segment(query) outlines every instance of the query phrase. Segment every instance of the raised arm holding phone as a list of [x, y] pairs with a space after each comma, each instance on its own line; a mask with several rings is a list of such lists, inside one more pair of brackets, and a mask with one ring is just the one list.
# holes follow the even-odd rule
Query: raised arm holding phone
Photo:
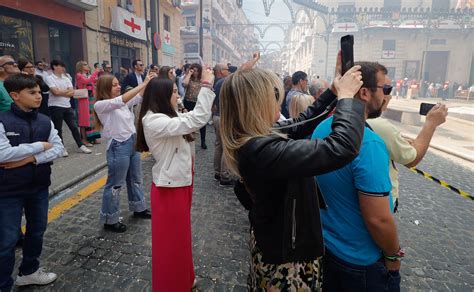
[[[272, 72], [256, 68], [240, 70], [228, 77], [222, 86], [220, 98], [221, 134], [226, 162], [232, 172], [242, 180], [236, 188], [244, 189], [250, 203], [247, 207], [250, 211], [249, 216], [252, 229], [251, 237], [253, 246], [252, 253], [251, 283], [250, 288], [264, 287], [268, 290], [279, 287], [313, 290], [320, 288], [320, 278], [319, 261], [324, 251], [319, 216], [319, 200], [312, 177], [317, 174], [331, 171], [349, 162], [357, 155], [360, 145], [363, 131], [365, 103], [352, 98], [362, 84], [357, 66], [336, 80], [335, 88], [339, 96], [332, 134], [326, 140], [292, 140], [307, 135], [309, 126], [295, 126], [285, 135], [273, 126], [279, 118], [279, 112], [284, 93], [280, 79]], [[331, 93], [326, 102], [314, 104], [311, 112], [302, 114], [300, 120], [294, 119], [293, 123], [315, 116], [315, 112], [323, 111], [327, 104], [337, 97]]]

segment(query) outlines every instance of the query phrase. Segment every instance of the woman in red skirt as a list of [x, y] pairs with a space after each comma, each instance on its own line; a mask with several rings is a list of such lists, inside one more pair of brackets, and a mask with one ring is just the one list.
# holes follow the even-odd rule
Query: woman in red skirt
[[215, 95], [212, 88], [214, 77], [209, 68], [202, 75], [201, 83], [202, 87], [198, 96], [197, 104], [193, 111], [182, 113], [177, 113], [177, 87], [172, 80], [156, 78], [150, 81], [144, 92], [137, 130], [137, 147], [139, 151], [150, 151], [156, 161], [152, 169], [153, 181], [151, 189], [152, 225], [152, 283], [153, 291], [163, 291], [188, 292], [195, 285], [195, 276], [192, 255], [192, 249], [191, 222], [190, 218], [193, 186], [193, 171], [194, 143], [191, 134], [207, 124], [211, 114], [211, 109]]
[[82, 141], [87, 147], [93, 147], [91, 143], [96, 143], [98, 138], [100, 138], [100, 134], [94, 127], [94, 122], [93, 109], [95, 100], [93, 92], [95, 84], [98, 78], [100, 68], [95, 70], [92, 75], [88, 76], [90, 69], [86, 61], [80, 61], [76, 63], [76, 89], [88, 89], [88, 97], [80, 98], [78, 100], [78, 125], [80, 130]]

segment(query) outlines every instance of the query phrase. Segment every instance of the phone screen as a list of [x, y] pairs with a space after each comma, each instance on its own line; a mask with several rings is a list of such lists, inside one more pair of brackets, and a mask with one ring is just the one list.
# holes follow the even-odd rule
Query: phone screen
[[435, 104], [427, 103], [421, 103], [420, 106], [419, 114], [421, 115], [425, 115], [426, 116], [429, 111], [435, 106]]
[[353, 35], [346, 35], [341, 38], [341, 46], [342, 68], [342, 75], [344, 75], [348, 70], [354, 66], [354, 60], [353, 49], [354, 39]]

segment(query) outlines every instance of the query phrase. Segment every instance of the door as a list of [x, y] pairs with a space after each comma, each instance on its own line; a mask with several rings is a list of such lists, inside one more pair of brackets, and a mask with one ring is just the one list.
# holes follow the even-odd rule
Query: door
[[449, 51], [429, 51], [425, 53], [425, 58], [423, 74], [429, 82], [439, 83], [441, 84], [448, 80], [446, 78], [447, 67], [449, 59]]

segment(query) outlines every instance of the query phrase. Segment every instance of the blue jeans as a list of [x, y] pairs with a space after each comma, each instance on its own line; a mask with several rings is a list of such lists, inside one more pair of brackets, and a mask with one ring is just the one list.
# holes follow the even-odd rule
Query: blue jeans
[[338, 291], [391, 291], [400, 291], [400, 280], [401, 280], [399, 271], [388, 271], [385, 266], [382, 259], [373, 264], [366, 266], [355, 265], [344, 261], [336, 256], [326, 249], [326, 253], [323, 259], [323, 291], [327, 292]]
[[26, 231], [23, 246], [23, 259], [19, 269], [20, 275], [28, 275], [37, 271], [39, 267], [39, 260], [42, 250], [44, 233], [47, 227], [48, 205], [48, 188], [27, 196], [17, 195], [19, 196], [0, 197], [0, 291], [10, 291], [13, 284], [12, 274], [15, 262], [15, 246], [19, 237], [19, 232], [23, 210], [25, 211], [26, 223]]
[[129, 139], [123, 142], [112, 140], [109, 148], [107, 151], [108, 176], [103, 195], [102, 206], [100, 213], [100, 222], [107, 224], [114, 224], [119, 221], [120, 209], [120, 193], [126, 184], [128, 194], [129, 210], [135, 212], [141, 212], [146, 209], [144, 197], [140, 154], [135, 151], [135, 135], [132, 135]]

